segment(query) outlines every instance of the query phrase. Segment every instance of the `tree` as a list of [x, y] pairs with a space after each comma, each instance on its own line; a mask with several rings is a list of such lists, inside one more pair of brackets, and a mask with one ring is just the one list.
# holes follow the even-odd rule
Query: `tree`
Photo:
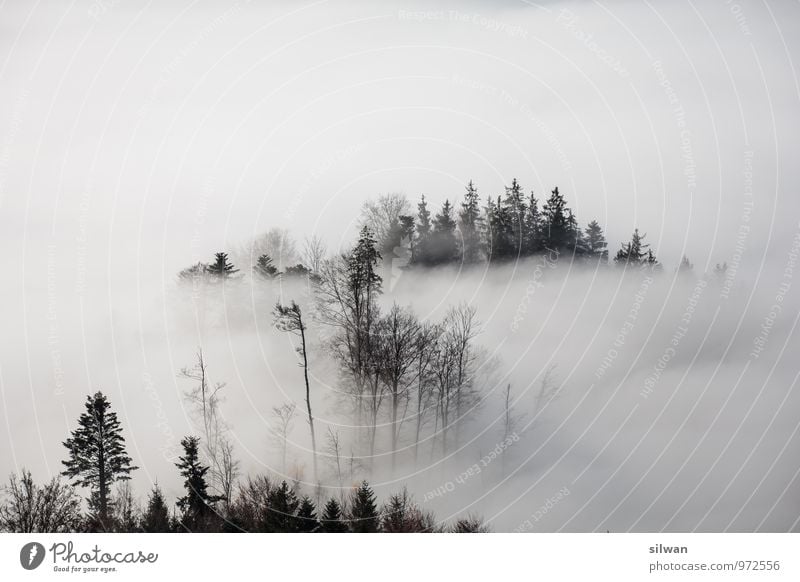
[[67, 468], [61, 474], [72, 479], [74, 483], [91, 489], [90, 508], [96, 512], [100, 528], [109, 527], [109, 492], [113, 482], [130, 479], [129, 474], [139, 467], [131, 466], [131, 458], [127, 455], [119, 421], [116, 414], [110, 410], [110, 403], [102, 392], [98, 391], [92, 396], [87, 396], [85, 411], [78, 419], [79, 426], [63, 444], [69, 450], [69, 458], [61, 463]]
[[285, 306], [280, 303], [276, 304], [274, 311], [275, 323], [276, 327], [282, 331], [296, 334], [300, 337], [301, 345], [296, 349], [302, 359], [301, 365], [303, 369], [305, 385], [306, 405], [312, 444], [314, 482], [318, 481], [317, 464], [317, 455], [315, 431], [310, 396], [310, 388], [308, 372], [308, 363], [306, 337], [305, 333], [307, 328], [303, 321], [301, 308], [293, 300], [290, 306]]
[[542, 217], [539, 207], [539, 203], [532, 190], [530, 194], [527, 205], [525, 209], [523, 229], [523, 246], [524, 254], [529, 255], [540, 252], [543, 248]]
[[132, 533], [140, 531], [140, 519], [141, 509], [133, 494], [129, 481], [120, 481], [117, 486], [117, 490], [112, 507], [113, 511], [113, 517], [114, 531], [128, 533]]
[[463, 200], [459, 214], [459, 223], [458, 227], [461, 235], [462, 262], [469, 264], [476, 263], [481, 259], [482, 254], [480, 233], [481, 227], [480, 206], [478, 193], [471, 179], [466, 188], [466, 193]]
[[503, 206], [507, 215], [510, 227], [510, 248], [511, 256], [518, 257], [524, 253], [525, 249], [525, 230], [526, 204], [522, 188], [516, 179], [512, 179], [512, 186], [505, 188], [505, 198], [503, 202]]
[[289, 533], [298, 531], [298, 524], [296, 514], [299, 506], [299, 502], [293, 489], [289, 487], [285, 479], [281, 485], [272, 489], [268, 495], [267, 526], [267, 531], [271, 533]]
[[278, 267], [275, 267], [271, 258], [268, 254], [263, 254], [258, 257], [256, 265], [253, 267], [254, 273], [264, 279], [273, 279], [279, 275]]
[[220, 280], [226, 280], [231, 278], [239, 271], [228, 259], [227, 253], [221, 252], [215, 253], [215, 261], [208, 266], [207, 272], [212, 278]]
[[391, 435], [392, 469], [396, 463], [396, 454], [401, 425], [405, 418], [398, 419], [401, 399], [407, 398], [410, 385], [414, 379], [411, 373], [412, 367], [416, 359], [417, 335], [420, 328], [419, 322], [411, 311], [394, 304], [386, 316], [382, 318], [379, 324], [378, 334], [379, 338], [378, 355], [382, 363], [381, 370], [384, 382], [390, 394], [391, 400]]
[[480, 517], [471, 515], [464, 518], [458, 519], [452, 527], [451, 530], [452, 533], [488, 533], [492, 530], [488, 527]]
[[414, 502], [405, 487], [401, 493], [392, 495], [383, 507], [381, 527], [383, 532], [388, 533], [430, 533], [437, 530], [433, 514], [422, 512]]
[[627, 243], [623, 243], [615, 258], [617, 265], [625, 267], [629, 265], [636, 266], [642, 266], [646, 265], [655, 268], [659, 265], [655, 256], [649, 248], [649, 244], [644, 243], [645, 234], [640, 235], [637, 227], [632, 236], [631, 241]]
[[556, 250], [560, 252], [567, 250], [574, 250], [575, 242], [575, 229], [570, 219], [571, 213], [564, 198], [556, 186], [542, 209], [544, 229], [544, 246], [549, 250]]
[[315, 531], [320, 527], [316, 517], [316, 508], [314, 504], [308, 496], [304, 496], [301, 500], [297, 514], [297, 531], [305, 533], [310, 533]]
[[166, 533], [172, 531], [169, 515], [169, 511], [160, 487], [156, 484], [151, 491], [148, 499], [146, 509], [142, 516], [141, 523], [142, 530], [147, 533]]
[[412, 262], [424, 265], [430, 263], [430, 249], [432, 230], [431, 215], [424, 195], [422, 195], [420, 201], [417, 206], [418, 210], [416, 225], [417, 239], [414, 245], [414, 251], [412, 257]]
[[320, 531], [327, 533], [344, 533], [349, 531], [347, 525], [343, 520], [343, 513], [339, 504], [335, 499], [331, 498], [326, 504], [320, 522]]
[[327, 248], [322, 238], [315, 234], [305, 238], [303, 247], [302, 258], [304, 265], [314, 273], [318, 273], [326, 256]]
[[202, 348], [199, 348], [196, 355], [196, 363], [192, 366], [183, 368], [178, 376], [198, 382], [195, 388], [185, 394], [196, 420], [202, 423], [203, 451], [211, 470], [211, 485], [226, 503], [230, 501], [235, 480], [239, 471], [239, 464], [233, 455], [233, 444], [229, 436], [229, 428], [220, 416], [221, 392], [227, 384], [218, 382], [211, 386], [209, 378], [207, 365]]
[[408, 214], [411, 210], [411, 206], [406, 195], [398, 193], [387, 193], [366, 201], [362, 204], [360, 226], [368, 228], [375, 236], [379, 248], [385, 251], [394, 247], [393, 241], [397, 238], [395, 230], [400, 223], [400, 217]]
[[234, 257], [237, 263], [251, 264], [254, 259], [266, 253], [273, 261], [278, 270], [283, 270], [286, 266], [296, 264], [299, 259], [296, 244], [288, 230], [281, 228], [273, 228], [257, 237], [250, 243], [239, 248], [236, 252]]
[[0, 531], [12, 533], [63, 533], [74, 532], [80, 528], [82, 520], [79, 498], [72, 487], [63, 483], [59, 477], [54, 477], [42, 486], [36, 485], [29, 470], [22, 469], [20, 476], [12, 474], [9, 479], [9, 483], [5, 490], [5, 497], [0, 509]]
[[271, 431], [273, 437], [278, 444], [281, 451], [281, 458], [282, 462], [281, 469], [282, 473], [286, 474], [287, 464], [287, 459], [288, 437], [292, 429], [293, 420], [296, 413], [296, 405], [293, 403], [284, 403], [282, 406], [272, 408], [272, 415], [275, 420], [275, 426]]
[[500, 197], [495, 200], [489, 199], [487, 203], [486, 212], [486, 225], [487, 229], [486, 236], [486, 245], [488, 249], [489, 257], [489, 261], [503, 261], [513, 256], [513, 230], [511, 218], [508, 209], [503, 203]]
[[453, 217], [453, 210], [449, 200], [445, 200], [440, 212], [435, 216], [433, 224], [433, 232], [431, 236], [428, 251], [428, 264], [433, 265], [447, 264], [455, 260], [458, 254], [458, 244], [455, 233], [456, 227], [456, 223]]
[[349, 520], [351, 530], [355, 533], [374, 533], [379, 531], [380, 523], [380, 516], [376, 504], [376, 496], [366, 481], [362, 481], [361, 485], [352, 492], [350, 502]]
[[587, 255], [591, 258], [598, 259], [603, 262], [607, 261], [608, 256], [607, 243], [602, 229], [596, 220], [592, 220], [587, 226], [584, 239], [586, 248]]
[[684, 275], [692, 275], [694, 266], [691, 262], [688, 257], [684, 255], [679, 266], [678, 270], [679, 274]]
[[206, 478], [209, 467], [202, 464], [199, 458], [199, 438], [188, 436], [182, 439], [181, 444], [184, 450], [184, 455], [179, 457], [179, 461], [175, 465], [180, 469], [180, 473], [184, 480], [184, 487], [187, 493], [176, 502], [182, 512], [181, 521], [182, 526], [189, 531], [196, 531], [208, 528], [214, 505], [223, 498], [209, 493]]

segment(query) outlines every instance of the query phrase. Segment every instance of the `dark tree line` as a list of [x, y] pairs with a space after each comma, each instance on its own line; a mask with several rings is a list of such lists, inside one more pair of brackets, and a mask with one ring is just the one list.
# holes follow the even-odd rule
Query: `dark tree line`
[[[301, 494], [284, 480], [279, 483], [263, 475], [239, 481], [230, 499], [211, 493], [208, 466], [202, 462], [199, 437], [187, 436], [181, 442], [183, 453], [175, 464], [183, 480], [184, 495], [180, 496], [171, 510], [160, 487], [156, 483], [142, 508], [138, 505], [128, 484], [130, 473], [136, 469], [127, 455], [120, 425], [105, 396], [99, 392], [87, 398], [86, 411], [79, 416], [78, 427], [64, 443], [68, 453], [63, 473], [42, 486], [36, 485], [29, 471], [23, 470], [21, 475], [12, 474], [0, 505], [0, 531], [24, 533], [113, 532], [165, 533], [170, 532], [266, 532], [279, 533], [312, 532], [330, 533], [427, 532], [483, 532], [488, 530], [481, 520], [473, 517], [457, 521], [448, 528], [438, 523], [431, 513], [422, 511], [404, 490], [379, 507], [374, 491], [365, 480], [339, 498], [330, 498], [320, 509], [309, 496]], [[76, 487], [88, 488], [88, 512], [84, 513]], [[63, 482], [62, 477], [70, 478], [71, 484]]]

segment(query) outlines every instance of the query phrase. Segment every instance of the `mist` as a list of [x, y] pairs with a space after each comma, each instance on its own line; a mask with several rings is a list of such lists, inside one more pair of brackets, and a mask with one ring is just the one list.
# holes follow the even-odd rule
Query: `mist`
[[[660, 273], [594, 267], [543, 254], [507, 265], [387, 270], [380, 304], [409, 306], [422, 321], [439, 321], [452, 305], [474, 305], [481, 332], [480, 403], [464, 422], [465, 440], [443, 460], [429, 455], [426, 442], [416, 464], [404, 440], [395, 472], [379, 457], [371, 474], [362, 467], [353, 478], [369, 478], [381, 498], [406, 486], [421, 506], [443, 520], [469, 513], [481, 514], [496, 531], [798, 531], [800, 516], [796, 324], [800, 308], [793, 282], [800, 237], [797, 160], [798, 88], [794, 67], [800, 21], [796, 6], [714, 2], [684, 4], [472, 2], [428, 4], [343, 2], [235, 4], [228, 8], [177, 1], [141, 8], [122, 2], [77, 4], [6, 2], [0, 12], [0, 238], [4, 251], [0, 388], [6, 446], [0, 448], [0, 476], [28, 467], [39, 480], [61, 472], [64, 446], [87, 395], [103, 389], [120, 416], [129, 451], [138, 467], [132, 484], [140, 496], [157, 480], [172, 503], [183, 486], [174, 465], [182, 436], [198, 432], [184, 395], [193, 385], [179, 375], [203, 347], [212, 381], [226, 383], [221, 409], [245, 474], [270, 473], [312, 490], [308, 430], [301, 415], [294, 422], [286, 471], [270, 438], [271, 407], [304, 399], [294, 338], [273, 328], [273, 304], [295, 300], [312, 314], [314, 295], [304, 283], [251, 281], [247, 252], [235, 256], [245, 280], [201, 295], [178, 284], [177, 272], [220, 251], [237, 252], [270, 228], [286, 228], [297, 243], [318, 234], [332, 253], [353, 248], [362, 202], [385, 192], [458, 203], [470, 179], [484, 196], [498, 196], [514, 177], [542, 197], [558, 184], [583, 225], [595, 218], [605, 227], [611, 255], [639, 227], [665, 267]], [[311, 318], [309, 370], [320, 435], [338, 429], [347, 447], [354, 441], [336, 363], [324, 346], [330, 330]], [[502, 446], [505, 391], [510, 384], [517, 421], [512, 443]], [[354, 483], [339, 483], [323, 459], [321, 482], [331, 492]], [[690, 275], [676, 271], [684, 254], [695, 264]]]

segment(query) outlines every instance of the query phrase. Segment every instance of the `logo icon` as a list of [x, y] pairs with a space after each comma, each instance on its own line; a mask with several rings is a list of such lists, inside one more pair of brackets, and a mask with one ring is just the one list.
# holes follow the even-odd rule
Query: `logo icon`
[[23, 568], [27, 570], [32, 570], [41, 565], [45, 557], [45, 549], [43, 545], [37, 542], [29, 542], [23, 546], [20, 552], [20, 562]]

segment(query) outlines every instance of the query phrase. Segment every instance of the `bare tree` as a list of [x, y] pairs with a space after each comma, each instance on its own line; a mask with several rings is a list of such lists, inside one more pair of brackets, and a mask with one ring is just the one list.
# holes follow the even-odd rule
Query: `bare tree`
[[450, 309], [445, 319], [446, 337], [449, 349], [452, 353], [453, 360], [453, 385], [456, 420], [455, 433], [456, 444], [460, 443], [460, 436], [461, 428], [464, 423], [465, 411], [474, 405], [473, 378], [476, 360], [476, 352], [473, 345], [473, 340], [479, 333], [479, 323], [476, 317], [476, 308], [467, 304], [461, 304]]
[[415, 348], [416, 354], [416, 366], [415, 371], [417, 406], [415, 429], [414, 460], [416, 465], [418, 452], [421, 430], [424, 424], [433, 394], [433, 376], [432, 369], [436, 353], [435, 349], [441, 335], [442, 331], [440, 326], [425, 322], [427, 323], [422, 324], [417, 335]]
[[411, 205], [407, 197], [400, 193], [388, 193], [366, 201], [362, 204], [360, 226], [367, 226], [374, 234], [379, 244], [380, 248], [384, 248], [391, 231], [400, 221], [400, 216], [407, 215], [411, 212]]
[[273, 260], [278, 270], [283, 270], [287, 267], [296, 265], [298, 261], [298, 255], [296, 243], [287, 229], [279, 228], [273, 228], [260, 235], [250, 242], [241, 246], [236, 252], [234, 258], [237, 263], [254, 265], [258, 257], [266, 254]]
[[307, 328], [303, 321], [301, 308], [293, 300], [290, 306], [285, 306], [279, 303], [274, 307], [275, 326], [282, 331], [297, 334], [300, 338], [301, 344], [297, 350], [302, 359], [301, 365], [303, 369], [306, 393], [306, 402], [312, 445], [314, 481], [318, 481], [317, 462], [317, 454], [314, 424], [310, 398], [310, 388], [308, 372], [308, 363], [306, 337], [305, 333]]
[[327, 247], [322, 238], [315, 234], [305, 237], [302, 255], [303, 264], [314, 273], [319, 273], [327, 253]]
[[192, 366], [183, 368], [178, 376], [197, 382], [195, 387], [184, 394], [193, 409], [193, 413], [202, 422], [203, 432], [203, 449], [211, 470], [212, 485], [218, 494], [226, 503], [230, 502], [234, 484], [239, 471], [239, 463], [234, 457], [233, 445], [228, 435], [228, 426], [220, 417], [221, 392], [225, 387], [225, 383], [216, 383], [212, 386], [209, 379], [207, 364], [202, 349], [199, 347], [196, 357], [196, 363]]
[[296, 405], [293, 403], [284, 403], [283, 405], [272, 408], [272, 415], [275, 419], [274, 426], [272, 430], [272, 436], [277, 443], [280, 449], [282, 462], [281, 469], [282, 473], [286, 475], [287, 465], [287, 459], [288, 437], [291, 432], [294, 418], [296, 414]]
[[4, 498], [0, 510], [0, 530], [15, 533], [65, 533], [79, 530], [82, 521], [80, 499], [72, 487], [62, 482], [60, 477], [54, 477], [42, 487], [35, 485], [30, 471], [23, 469], [19, 478], [15, 473], [10, 476], [8, 485], [3, 488]]
[[327, 450], [328, 458], [336, 473], [337, 477], [337, 482], [340, 487], [342, 486], [341, 450], [340, 439], [338, 431], [334, 431], [330, 426], [327, 432], [327, 441], [328, 439]]
[[385, 317], [381, 319], [378, 328], [378, 352], [382, 370], [383, 379], [391, 399], [391, 435], [392, 469], [395, 469], [397, 447], [400, 431], [404, 418], [398, 418], [401, 399], [407, 399], [410, 386], [414, 381], [412, 370], [417, 357], [417, 345], [420, 325], [414, 314], [409, 310], [394, 304]]

